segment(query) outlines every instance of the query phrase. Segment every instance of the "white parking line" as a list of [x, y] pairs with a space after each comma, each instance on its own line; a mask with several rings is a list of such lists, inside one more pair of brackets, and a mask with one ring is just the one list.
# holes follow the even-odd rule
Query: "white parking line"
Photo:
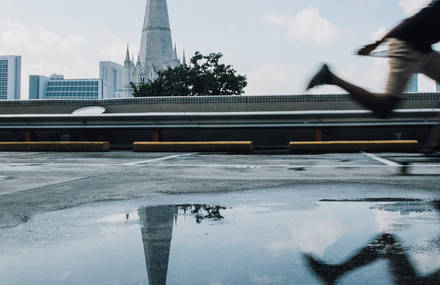
[[122, 165], [127, 166], [134, 166], [138, 165], [147, 164], [153, 162], [164, 161], [180, 157], [189, 156], [194, 154], [196, 153], [188, 153], [190, 154], [185, 154], [175, 155], [163, 157], [152, 159], [141, 161], [134, 162], [122, 164]]
[[[340, 165], [330, 164], [326, 165], [322, 164], [308, 165], [239, 165], [241, 164], [233, 165], [227, 164], [221, 165], [223, 164], [161, 164], [156, 167], [175, 168], [203, 168], [236, 169], [293, 169], [291, 170], [300, 169], [306, 169], [310, 170], [319, 169], [351, 169], [374, 168], [385, 168], [389, 166], [387, 165], [358, 164], [346, 165]], [[418, 166], [429, 167], [440, 167], [440, 165], [434, 165], [426, 164]]]
[[402, 166], [402, 165], [393, 161], [382, 158], [374, 154], [369, 153], [365, 152], [362, 152], [362, 154], [368, 157], [384, 164], [390, 166], [397, 167]]

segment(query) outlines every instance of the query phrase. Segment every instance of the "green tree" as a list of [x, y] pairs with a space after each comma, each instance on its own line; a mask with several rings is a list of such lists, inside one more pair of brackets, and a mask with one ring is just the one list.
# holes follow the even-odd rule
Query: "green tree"
[[141, 97], [172, 96], [197, 96], [220, 95], [240, 95], [244, 93], [244, 89], [247, 85], [247, 80], [245, 76], [239, 74], [233, 69], [231, 65], [227, 65], [220, 63], [223, 53], [212, 53], [206, 56], [196, 52], [189, 65], [182, 65], [159, 72], [156, 79], [152, 81], [142, 83], [138, 85], [131, 84], [134, 90], [134, 97]]

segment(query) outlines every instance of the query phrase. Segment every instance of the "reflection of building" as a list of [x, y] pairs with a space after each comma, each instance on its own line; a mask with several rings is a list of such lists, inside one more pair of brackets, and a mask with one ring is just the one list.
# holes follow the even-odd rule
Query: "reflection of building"
[[133, 58], [130, 58], [130, 54], [128, 48], [126, 53], [125, 60], [123, 65], [117, 63], [106, 61], [100, 63], [100, 77], [103, 81], [104, 89], [104, 98], [111, 98], [132, 97], [132, 89], [130, 85], [131, 82], [138, 84], [142, 82], [153, 80], [157, 77], [157, 73], [170, 67], [175, 67], [181, 64], [178, 58], [176, 45], [173, 49], [171, 32], [168, 13], [167, 0], [147, 0], [146, 10], [143, 28], [140, 48], [136, 63]]
[[55, 74], [49, 77], [35, 75], [31, 75], [29, 79], [29, 99], [98, 99], [102, 99], [102, 84], [100, 79], [64, 79], [64, 75], [57, 75]]
[[406, 90], [406, 92], [418, 92], [419, 87], [418, 80], [418, 74], [416, 74], [412, 76], [409, 81]]
[[167, 278], [169, 259], [174, 221], [177, 215], [177, 206], [158, 206], [154, 207], [143, 208], [139, 210], [139, 215], [142, 225], [142, 237], [143, 243], [149, 282], [150, 285], [165, 285]]
[[440, 92], [440, 83], [438, 82], [436, 82], [436, 91], [439, 92]]
[[167, 276], [174, 222], [177, 224], [177, 219], [178, 215], [184, 215], [188, 214], [194, 216], [196, 223], [201, 223], [204, 219], [216, 221], [224, 219], [219, 211], [227, 208], [219, 206], [197, 205], [188, 204], [186, 205], [158, 206], [142, 208], [138, 211], [142, 227], [142, 237], [143, 243], [149, 282], [150, 285], [165, 285], [167, 280]]
[[21, 91], [21, 56], [0, 56], [0, 100], [19, 100]]

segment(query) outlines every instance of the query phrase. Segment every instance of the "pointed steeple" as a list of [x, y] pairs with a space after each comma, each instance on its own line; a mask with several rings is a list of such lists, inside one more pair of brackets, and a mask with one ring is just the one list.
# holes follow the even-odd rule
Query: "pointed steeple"
[[181, 61], [182, 65], [187, 65], [186, 61], [185, 50], [183, 50], [182, 63]]
[[129, 49], [129, 45], [127, 45], [126, 57], [125, 58], [124, 65], [128, 66], [128, 64], [129, 66], [131, 62], [130, 57]]
[[179, 66], [180, 64], [180, 63], [177, 53], [177, 45], [175, 42], [174, 47], [174, 57], [172, 62], [172, 66], [173, 68]]
[[141, 66], [146, 67], [150, 62], [156, 70], [160, 70], [163, 68], [164, 64], [168, 66], [173, 60], [173, 49], [167, 4], [167, 0], [148, 0], [147, 3], [144, 23], [141, 42], [140, 54]]

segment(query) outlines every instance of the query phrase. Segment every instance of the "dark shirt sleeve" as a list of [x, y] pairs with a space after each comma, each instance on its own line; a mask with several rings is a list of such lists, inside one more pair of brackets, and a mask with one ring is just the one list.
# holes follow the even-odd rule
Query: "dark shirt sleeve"
[[432, 45], [440, 41], [440, 0], [435, 0], [430, 4], [415, 15], [403, 21], [401, 25], [388, 36], [391, 38], [396, 38], [405, 41], [418, 49], [424, 51], [430, 51]]

